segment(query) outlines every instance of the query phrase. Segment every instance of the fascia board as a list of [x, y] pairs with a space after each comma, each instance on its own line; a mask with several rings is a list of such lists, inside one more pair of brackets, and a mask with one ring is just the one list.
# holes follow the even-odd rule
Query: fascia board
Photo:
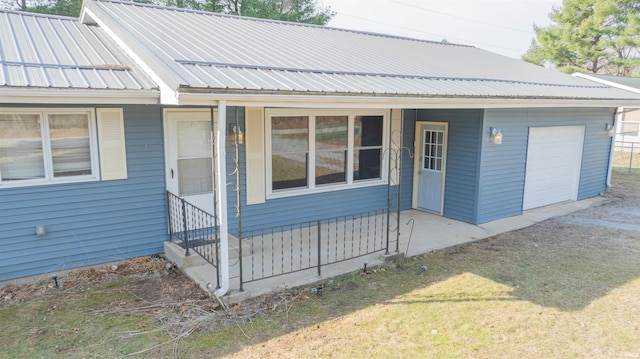
[[335, 107], [350, 108], [440, 108], [446, 109], [459, 108], [496, 108], [571, 107], [627, 107], [640, 106], [640, 100], [610, 99], [529, 99], [507, 98], [439, 98], [409, 97], [394, 97], [338, 96], [288, 95], [270, 95], [212, 94], [180, 93], [178, 99], [179, 105], [210, 106], [214, 101], [225, 100], [229, 106], [269, 106], [292, 107], [329, 108]]
[[0, 88], [1, 102], [6, 103], [51, 104], [154, 104], [158, 104], [159, 94], [158, 90], [98, 90], [76, 89], [28, 88]]
[[[167, 83], [166, 79], [161, 76], [157, 71], [153, 69], [149, 62], [154, 61], [154, 55], [151, 54], [145, 57], [152, 59], [147, 62], [138, 53], [138, 51], [134, 51], [128, 43], [121, 38], [113, 28], [108, 24], [92, 9], [88, 6], [86, 1], [82, 11], [82, 20], [92, 24], [94, 23], [104, 30], [111, 39], [141, 68], [160, 88], [160, 101], [162, 104], [173, 105], [178, 105], [176, 89], [177, 85], [173, 87]], [[143, 52], [142, 46], [137, 49]]]

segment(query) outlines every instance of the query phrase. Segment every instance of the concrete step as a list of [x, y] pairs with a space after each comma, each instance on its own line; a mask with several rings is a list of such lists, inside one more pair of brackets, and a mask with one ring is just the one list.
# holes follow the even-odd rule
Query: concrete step
[[207, 264], [206, 260], [191, 250], [189, 256], [185, 255], [186, 250], [175, 243], [164, 241], [164, 249], [165, 257], [170, 261], [174, 263], [180, 269]]

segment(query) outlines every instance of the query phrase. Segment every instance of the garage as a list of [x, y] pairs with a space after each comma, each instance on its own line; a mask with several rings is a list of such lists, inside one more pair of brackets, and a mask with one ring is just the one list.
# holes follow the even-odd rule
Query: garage
[[577, 200], [580, 175], [585, 126], [555, 126], [553, 127], [530, 127], [529, 132], [523, 205], [523, 210], [530, 209], [570, 200]]

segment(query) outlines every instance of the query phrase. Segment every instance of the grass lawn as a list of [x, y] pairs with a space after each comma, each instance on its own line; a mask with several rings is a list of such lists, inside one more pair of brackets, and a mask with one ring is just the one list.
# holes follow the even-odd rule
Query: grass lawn
[[[319, 357], [366, 358], [640, 358], [640, 211], [640, 174], [627, 174], [624, 168], [615, 170], [611, 201], [605, 205], [470, 244], [423, 255], [369, 270], [366, 275], [358, 271], [316, 284], [322, 295], [316, 295], [307, 287], [269, 295], [223, 310], [213, 300], [184, 296], [191, 288], [181, 275], [165, 271], [162, 262], [153, 270], [94, 281], [84, 286], [52, 288], [49, 281], [23, 289], [15, 287], [0, 292], [0, 321], [3, 331], [0, 341], [0, 357], [11, 358], [202, 358], [223, 357], [254, 358], [312, 358]], [[428, 234], [417, 233], [412, 240], [428, 240]], [[424, 274], [417, 274], [422, 264], [430, 267]], [[604, 224], [596, 225], [578, 224], [584, 221]]]
[[628, 173], [640, 173], [640, 152], [630, 153], [631, 152], [614, 151], [613, 159], [614, 167], [616, 167], [620, 170], [627, 170]]

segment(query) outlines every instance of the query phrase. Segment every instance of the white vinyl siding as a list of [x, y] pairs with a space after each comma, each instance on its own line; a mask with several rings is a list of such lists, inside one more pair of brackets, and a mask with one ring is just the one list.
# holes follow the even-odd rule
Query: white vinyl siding
[[125, 141], [123, 110], [119, 108], [101, 108], [96, 110], [97, 114], [100, 151], [100, 159], [102, 180], [115, 180], [127, 178], [127, 165]]

